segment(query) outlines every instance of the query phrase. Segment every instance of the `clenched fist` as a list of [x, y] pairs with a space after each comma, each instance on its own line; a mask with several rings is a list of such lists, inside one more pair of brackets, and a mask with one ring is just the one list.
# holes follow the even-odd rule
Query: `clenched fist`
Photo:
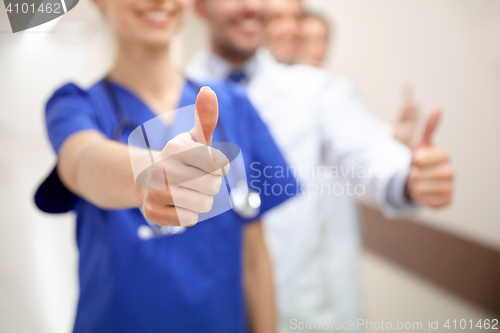
[[199, 92], [196, 102], [195, 127], [189, 132], [180, 134], [168, 142], [160, 154], [160, 160], [147, 169], [147, 173], [141, 181], [143, 189], [143, 201], [142, 210], [145, 217], [161, 226], [169, 225], [176, 226], [192, 226], [198, 222], [198, 213], [208, 212], [212, 208], [213, 196], [218, 193], [222, 183], [222, 178], [229, 170], [229, 161], [223, 153], [216, 149], [210, 147], [212, 135], [218, 121], [218, 104], [216, 95], [209, 87], [203, 87]]
[[432, 145], [432, 136], [438, 124], [441, 114], [441, 110], [437, 109], [430, 113], [422, 139], [413, 150], [412, 163], [406, 185], [406, 194], [412, 202], [417, 205], [438, 208], [446, 206], [450, 203], [452, 194], [454, 173], [449, 160], [449, 156], [442, 150]]

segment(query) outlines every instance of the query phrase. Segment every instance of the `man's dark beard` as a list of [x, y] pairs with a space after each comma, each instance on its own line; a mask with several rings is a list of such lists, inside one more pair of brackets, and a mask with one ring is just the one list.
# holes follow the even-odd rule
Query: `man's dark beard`
[[239, 49], [230, 43], [225, 41], [215, 40], [214, 45], [215, 43], [217, 53], [224, 58], [229, 61], [235, 63], [243, 63], [252, 57], [256, 53], [257, 49], [247, 51]]

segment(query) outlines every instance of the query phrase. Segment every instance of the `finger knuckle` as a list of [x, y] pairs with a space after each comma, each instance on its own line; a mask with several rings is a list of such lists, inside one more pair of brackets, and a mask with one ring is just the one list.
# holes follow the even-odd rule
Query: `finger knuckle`
[[214, 200], [214, 197], [212, 196], [205, 196], [207, 197], [203, 200], [202, 207], [202, 211], [200, 211], [200, 213], [204, 213], [209, 212], [212, 208]]
[[211, 182], [209, 190], [209, 194], [212, 195], [214, 195], [218, 193], [222, 184], [222, 177], [214, 177], [214, 178]]
[[178, 218], [174, 206], [161, 206], [157, 205], [145, 204], [143, 207], [143, 214], [145, 218], [155, 223], [160, 226], [173, 225], [179, 225]]
[[145, 218], [154, 222], [157, 223], [159, 222], [159, 215], [158, 211], [155, 206], [147, 203], [146, 202], [143, 206], [143, 214]]
[[148, 190], [148, 199], [153, 202], [169, 202], [171, 197], [171, 193], [169, 189], [152, 189]]
[[154, 189], [148, 189], [147, 194], [147, 200], [151, 202], [154, 202], [158, 200], [160, 196], [159, 191], [160, 190]]
[[409, 177], [411, 182], [417, 182], [420, 178], [419, 172], [415, 169], [411, 170]]
[[424, 163], [426, 157], [424, 152], [418, 151], [417, 151], [414, 156], [414, 163], [415, 165], [420, 166]]
[[444, 172], [444, 176], [449, 179], [453, 179], [455, 175], [454, 171], [451, 167], [447, 167], [449, 168], [446, 168]]
[[413, 186], [413, 190], [417, 195], [421, 195], [423, 192], [423, 188], [421, 184], [417, 182]]
[[187, 211], [185, 218], [186, 218], [186, 223], [184, 224], [188, 227], [191, 227], [197, 224], [199, 215], [197, 212], [191, 211]]
[[168, 155], [173, 155], [178, 153], [182, 151], [182, 141], [178, 138], [176, 137], [168, 142], [165, 147], [164, 150]]
[[164, 209], [162, 215], [161, 213], [161, 217], [159, 225], [163, 226], [167, 225], [176, 226], [180, 225], [178, 216], [176, 210], [174, 206], [169, 206], [165, 209]]
[[154, 163], [149, 167], [149, 171], [153, 177], [160, 173], [163, 174], [163, 166], [161, 162], [162, 161], [157, 161], [159, 162]]
[[228, 159], [220, 150], [214, 149], [212, 151], [212, 156], [214, 165], [214, 169], [217, 170], [224, 168], [229, 164], [229, 160]]

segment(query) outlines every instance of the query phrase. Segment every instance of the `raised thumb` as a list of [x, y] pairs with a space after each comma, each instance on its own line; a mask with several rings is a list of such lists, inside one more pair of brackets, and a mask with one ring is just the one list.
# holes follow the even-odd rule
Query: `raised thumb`
[[191, 135], [196, 142], [202, 143], [207, 145], [211, 145], [213, 130], [214, 132], [218, 119], [218, 102], [216, 94], [211, 88], [205, 86], [200, 89], [195, 104], [195, 126], [190, 132]]
[[422, 137], [420, 141], [417, 146], [417, 148], [429, 146], [433, 145], [432, 144], [432, 137], [438, 124], [441, 117], [441, 111], [438, 107], [432, 111], [427, 120], [426, 126]]

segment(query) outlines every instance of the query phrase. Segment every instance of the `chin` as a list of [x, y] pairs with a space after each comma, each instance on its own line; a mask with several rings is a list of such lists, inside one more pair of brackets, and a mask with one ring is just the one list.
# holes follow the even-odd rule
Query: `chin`
[[172, 39], [172, 33], [166, 32], [152, 32], [154, 33], [145, 34], [140, 37], [140, 41], [144, 44], [153, 47], [163, 47], [168, 46]]
[[242, 52], [247, 53], [255, 53], [261, 44], [258, 42], [251, 41], [253, 42], [239, 43], [238, 47]]
[[252, 46], [241, 47], [240, 46], [239, 51], [243, 58], [250, 58], [256, 54], [260, 45], [259, 43], [258, 45]]
[[260, 46], [261, 46], [260, 39], [250, 39], [242, 37], [238, 37], [233, 39], [234, 43], [233, 43], [235, 51], [239, 53], [243, 56], [253, 56], [257, 51]]
[[295, 61], [295, 53], [283, 52], [274, 52], [273, 55], [278, 62], [288, 64], [293, 64]]

